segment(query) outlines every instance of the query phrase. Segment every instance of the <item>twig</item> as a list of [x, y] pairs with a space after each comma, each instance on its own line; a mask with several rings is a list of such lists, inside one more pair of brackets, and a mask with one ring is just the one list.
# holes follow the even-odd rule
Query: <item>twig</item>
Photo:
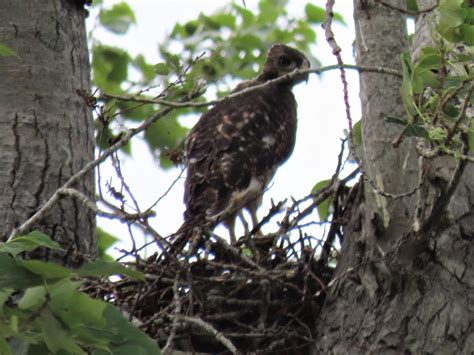
[[177, 318], [182, 321], [195, 325], [199, 327], [208, 333], [212, 335], [222, 344], [233, 354], [237, 354], [237, 349], [230, 339], [229, 339], [216, 329], [210, 324], [206, 322], [199, 318], [191, 317], [180, 315], [174, 315], [173, 318]]
[[375, 2], [379, 3], [379, 4], [391, 9], [407, 15], [414, 16], [430, 12], [436, 9], [439, 5], [439, 0], [436, 1], [436, 4], [421, 10], [415, 11], [404, 9], [393, 5], [382, 0], [375, 0]]
[[163, 349], [163, 354], [166, 355], [171, 354], [173, 350], [172, 348], [174, 340], [179, 323], [179, 314], [180, 316], [182, 306], [179, 295], [179, 273], [177, 273], [173, 286], [173, 300], [174, 312], [173, 310], [174, 315], [172, 325], [171, 332], [168, 338], [165, 346]]
[[458, 159], [474, 163], [474, 156], [472, 156], [455, 151], [446, 147], [435, 146], [434, 148], [428, 148], [424, 147], [420, 144], [419, 143], [416, 147], [418, 154], [426, 158], [430, 159], [435, 157], [441, 154], [442, 153], [450, 155]]
[[[353, 141], [353, 129], [352, 118], [351, 116], [348, 89], [348, 83], [346, 77], [345, 70], [345, 66], [342, 59], [341, 52], [342, 51], [335, 39], [335, 37], [331, 27], [334, 14], [333, 9], [335, 0], [328, 0], [326, 4], [326, 15], [325, 20], [322, 26], [325, 31], [326, 40], [332, 49], [333, 50], [333, 54], [336, 58], [343, 86], [343, 97], [346, 111], [346, 115], [348, 123], [349, 133], [349, 139], [351, 146], [351, 148], [355, 148], [355, 145]], [[352, 150], [355, 152], [355, 149]]]
[[147, 218], [155, 215], [154, 212], [149, 210], [142, 213], [127, 213], [118, 209], [112, 213], [103, 211], [98, 208], [95, 202], [91, 200], [85, 195], [79, 191], [75, 189], [71, 188], [61, 188], [56, 191], [60, 197], [66, 196], [75, 198], [80, 202], [87, 208], [94, 212], [96, 215], [107, 218], [112, 219], [119, 219], [124, 222], [136, 221], [137, 220]]
[[454, 135], [457, 131], [460, 124], [465, 117], [466, 115], [467, 108], [470, 102], [471, 97], [474, 91], [474, 84], [471, 83], [467, 93], [462, 102], [460, 111], [453, 126], [452, 127], [449, 131], [446, 139], [446, 143], [444, 144], [448, 144], [451, 140]]
[[166, 197], [171, 190], [172, 190], [175, 185], [182, 177], [185, 170], [185, 168], [182, 168], [179, 174], [173, 181], [163, 194], [157, 198], [157, 200], [146, 210], [150, 210], [156, 206], [162, 199]]
[[122, 186], [125, 190], [129, 197], [131, 198], [137, 212], [140, 212], [140, 208], [139, 205], [130, 188], [126, 182], [122, 172], [120, 160], [116, 157], [117, 153], [116, 151], [116, 153], [112, 155], [112, 164], [120, 181]]

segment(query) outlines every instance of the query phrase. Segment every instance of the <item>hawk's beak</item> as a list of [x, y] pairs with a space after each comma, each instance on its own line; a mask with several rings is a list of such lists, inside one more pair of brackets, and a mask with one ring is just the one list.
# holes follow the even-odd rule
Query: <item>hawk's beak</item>
[[[306, 70], [306, 69], [310, 69], [310, 64], [309, 60], [305, 58], [305, 59], [302, 64], [301, 67], [301, 69]], [[305, 77], [305, 82], [307, 85], [307, 83], [309, 79], [309, 74], [306, 74]]]

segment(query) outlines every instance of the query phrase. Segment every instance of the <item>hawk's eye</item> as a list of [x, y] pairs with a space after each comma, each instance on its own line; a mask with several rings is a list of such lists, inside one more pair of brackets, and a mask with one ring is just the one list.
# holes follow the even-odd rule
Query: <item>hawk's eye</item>
[[281, 56], [278, 60], [278, 62], [279, 66], [286, 67], [290, 65], [291, 64], [291, 60], [286, 56]]

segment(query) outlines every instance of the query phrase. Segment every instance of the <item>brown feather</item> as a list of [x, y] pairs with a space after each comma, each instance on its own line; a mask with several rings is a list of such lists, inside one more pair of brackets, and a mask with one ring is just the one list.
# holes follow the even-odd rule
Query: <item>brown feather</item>
[[[188, 230], [195, 230], [196, 225], [212, 229], [218, 222], [231, 218], [231, 226], [237, 212], [243, 208], [249, 208], [254, 214], [265, 188], [273, 177], [278, 167], [286, 161], [292, 152], [295, 144], [296, 130], [296, 102], [291, 90], [294, 85], [306, 79], [307, 75], [282, 83], [273, 85], [220, 102], [203, 115], [191, 131], [186, 141], [187, 175], [185, 185], [184, 201], [187, 208], [184, 214], [185, 222], [177, 233], [190, 235], [178, 239], [183, 240], [191, 235]], [[303, 54], [287, 46], [278, 44], [270, 49], [262, 72], [255, 80], [240, 83], [233, 92], [268, 81], [299, 68], [309, 68], [309, 62]]]

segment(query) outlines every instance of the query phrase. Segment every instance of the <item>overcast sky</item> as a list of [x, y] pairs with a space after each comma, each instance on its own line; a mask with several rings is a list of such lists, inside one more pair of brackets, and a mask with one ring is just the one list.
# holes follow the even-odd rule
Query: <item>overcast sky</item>
[[[296, 147], [292, 156], [278, 171], [271, 187], [264, 197], [264, 202], [259, 211], [259, 216], [264, 216], [268, 210], [271, 197], [276, 201], [291, 197], [300, 198], [308, 194], [317, 181], [330, 178], [334, 171], [340, 147], [340, 139], [344, 137], [343, 130], [347, 128], [339, 71], [332, 71], [318, 77], [312, 74], [307, 85], [302, 84], [295, 88], [294, 92], [298, 102], [298, 130]], [[120, 46], [127, 49], [132, 55], [143, 53], [151, 63], [159, 62], [157, 46], [171, 30], [175, 23], [197, 18], [200, 12], [210, 14], [226, 3], [223, 1], [197, 0], [135, 0], [128, 2], [135, 12], [137, 19], [137, 23], [126, 36], [111, 35], [105, 31], [96, 31], [95, 35], [104, 43]], [[166, 191], [179, 174], [179, 169], [164, 171], [160, 169], [145, 145], [140, 139], [135, 139], [133, 145], [133, 159], [124, 158], [122, 166], [126, 180], [144, 210]], [[183, 182], [181, 179], [155, 209], [157, 214], [152, 223], [156, 230], [163, 235], [171, 234], [181, 225], [184, 208], [182, 201]], [[336, 10], [342, 14], [348, 26], [334, 25], [336, 39], [343, 51], [343, 58], [346, 63], [354, 63], [352, 48], [354, 33], [351, 1], [336, 2]], [[334, 64], [335, 60], [324, 38], [324, 34], [321, 28], [317, 28], [317, 44], [313, 48], [313, 54], [325, 65]], [[350, 90], [351, 114], [356, 122], [360, 117], [360, 105], [358, 95], [358, 80], [356, 72], [347, 72]], [[98, 225], [124, 239], [123, 247], [128, 248], [130, 244], [127, 230], [124, 225], [117, 221], [105, 220], [101, 218]], [[289, 12], [296, 14], [303, 14], [306, 1], [292, 0], [289, 6]], [[105, 166], [102, 170], [103, 182], [114, 173]], [[258, 2], [246, 0], [247, 7], [253, 8]], [[91, 27], [95, 14], [93, 10], [87, 24]], [[324, 6], [325, 1], [312, 1], [317, 5]], [[192, 125], [195, 121], [188, 117], [186, 124]], [[105, 0], [106, 6], [119, 2]], [[112, 180], [118, 184], [118, 178]]]

